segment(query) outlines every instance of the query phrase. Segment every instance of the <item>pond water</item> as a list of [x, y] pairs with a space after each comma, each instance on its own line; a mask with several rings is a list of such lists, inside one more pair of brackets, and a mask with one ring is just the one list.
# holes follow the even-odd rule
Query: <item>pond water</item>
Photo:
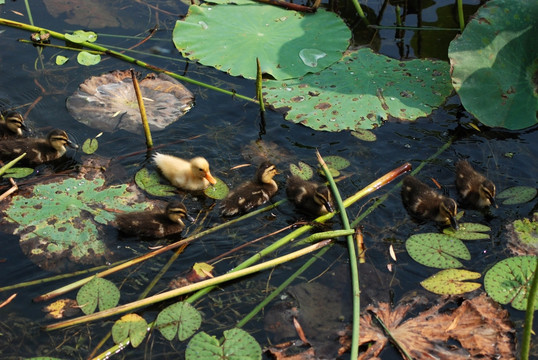
[[[433, 177], [454, 195], [454, 164], [459, 157], [467, 158], [493, 181], [499, 190], [518, 185], [537, 186], [537, 126], [519, 132], [482, 127], [477, 131], [468, 125], [479, 123], [462, 108], [457, 95], [452, 95], [444, 106], [428, 117], [409, 123], [390, 121], [375, 131], [377, 142], [363, 142], [347, 132], [333, 133], [314, 131], [306, 127], [288, 122], [278, 113], [269, 110], [262, 121], [257, 105], [193, 85], [186, 85], [196, 95], [196, 105], [189, 113], [163, 131], [152, 132], [157, 150], [183, 157], [204, 156], [210, 161], [212, 173], [233, 187], [253, 175], [254, 166], [231, 170], [236, 165], [256, 162], [251, 149], [268, 146], [282, 173], [275, 178], [281, 189], [273, 200], [285, 199], [284, 186], [289, 164], [301, 161], [316, 166], [315, 148], [324, 156], [339, 155], [351, 162], [338, 185], [345, 199], [382, 175], [409, 161], [415, 168], [453, 138], [450, 147], [428, 163], [418, 175], [423, 181]], [[185, 61], [176, 51], [170, 39], [176, 19], [187, 12], [187, 5], [174, 1], [127, 2], [119, 1], [96, 3], [94, 14], [90, 10], [59, 12], [62, 2], [31, 1], [33, 23], [60, 32], [67, 32], [83, 28], [98, 32], [98, 42], [110, 47], [128, 48], [139, 42], [157, 22], [159, 27], [154, 37], [137, 47], [131, 55], [156, 66], [251, 97], [256, 95], [253, 81], [230, 77], [213, 69]], [[42, 60], [38, 59], [39, 50], [16, 39], [29, 38], [29, 33], [3, 26], [0, 30], [0, 105], [5, 108], [15, 107], [27, 116], [26, 124], [38, 135], [56, 127], [65, 129], [73, 140], [79, 144], [100, 132], [74, 120], [65, 108], [65, 101], [85, 79], [113, 70], [131, 68], [131, 64], [107, 57], [97, 66], [84, 67], [72, 60], [60, 68], [53, 63], [59, 49], [44, 49]], [[31, 302], [35, 297], [69, 283], [69, 279], [0, 292], [0, 301], [17, 292], [17, 297], [0, 311], [0, 358], [47, 356], [63, 358], [87, 358], [113, 325], [112, 319], [52, 332], [41, 331], [40, 326], [52, 323], [41, 310], [45, 304]], [[421, 291], [418, 283], [439, 270], [418, 265], [405, 252], [405, 239], [418, 232], [438, 232], [434, 224], [419, 225], [412, 221], [403, 207], [395, 182], [349, 208], [349, 217], [353, 220], [380, 196], [392, 190], [387, 200], [361, 222], [367, 249], [366, 261], [391, 280], [384, 295], [390, 294], [395, 303], [410, 291]], [[202, 330], [219, 337], [224, 330], [231, 328], [271, 291], [303, 264], [306, 259], [299, 259], [277, 268], [219, 288], [194, 304], [203, 314]], [[244, 243], [274, 232], [302, 219], [289, 203], [204, 237], [189, 245], [159, 282], [151, 294], [166, 290], [170, 280], [187, 272], [194, 263], [207, 261]], [[398, 39], [393, 30], [382, 30], [366, 37], [352, 6], [340, 4], [339, 8], [353, 30], [355, 44], [372, 44], [375, 50], [395, 58], [436, 57], [446, 60], [446, 46], [456, 33], [437, 31], [434, 35], [407, 31]], [[476, 211], [465, 211], [465, 221], [483, 223], [492, 227], [491, 240], [466, 243], [473, 259], [465, 264], [467, 269], [482, 273], [498, 261], [508, 256], [505, 226], [513, 220], [531, 215], [537, 208], [537, 201], [524, 204], [499, 207], [486, 214]], [[101, 135], [96, 156], [114, 158], [107, 171], [115, 183], [132, 182], [135, 173], [146, 165], [151, 168], [150, 155], [145, 152], [145, 136], [120, 131]], [[55, 272], [42, 270], [21, 253], [17, 236], [3, 232], [0, 237], [3, 249], [0, 258], [0, 287], [53, 276]], [[347, 248], [339, 242], [292, 284], [318, 282], [337, 298], [347, 282]], [[108, 277], [122, 289], [121, 303], [135, 300], [172, 254], [167, 253], [144, 264]], [[168, 342], [157, 332], [135, 350], [127, 348], [121, 356], [128, 358], [183, 358], [185, 343]], [[439, 24], [446, 27], [457, 27], [451, 1], [434, 1], [419, 14], [409, 9], [405, 24], [413, 26], [419, 21], [426, 25]], [[206, 228], [223, 222], [213, 201], [181, 193], [179, 197], [199, 221], [187, 230], [190, 234], [199, 226]], [[164, 242], [151, 243], [119, 236], [110, 226], [105, 234], [118, 259], [135, 257]], [[281, 237], [275, 234], [216, 262], [215, 274], [222, 274]], [[264, 331], [264, 313], [260, 313], [244, 327], [263, 346], [278, 340]], [[380, 17], [380, 25], [394, 25], [394, 8], [379, 1], [367, 1], [366, 12]], [[9, 2], [0, 7], [1, 17], [27, 23], [28, 13], [23, 1]], [[17, 181], [21, 189], [49, 173], [50, 167], [39, 168], [42, 174]], [[150, 321], [164, 305], [158, 305], [138, 312]], [[469, 16], [480, 4], [475, 1], [465, 1], [465, 11]], [[506, 306], [514, 320], [520, 325], [523, 313]], [[84, 160], [81, 150], [68, 152], [77, 163]], [[394, 247], [397, 257], [396, 263], [389, 256], [389, 245]], [[382, 287], [365, 278], [362, 287]], [[388, 350], [383, 358], [399, 358], [398, 353]], [[329, 302], [334, 300], [317, 292], [312, 295]], [[342, 325], [350, 321], [351, 313], [343, 313]], [[109, 339], [97, 354], [113, 346]], [[334, 228], [341, 227], [336, 217], [331, 221]], [[2, 192], [11, 186], [4, 180]], [[75, 291], [66, 295], [74, 299]], [[390, 262], [392, 274], [386, 269]]]

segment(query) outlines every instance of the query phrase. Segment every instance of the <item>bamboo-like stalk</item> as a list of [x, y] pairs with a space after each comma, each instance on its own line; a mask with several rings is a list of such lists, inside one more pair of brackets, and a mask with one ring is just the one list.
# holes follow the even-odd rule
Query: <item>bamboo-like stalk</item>
[[265, 108], [263, 99], [262, 88], [262, 73], [259, 59], [257, 57], [256, 59], [257, 66], [256, 85], [256, 89], [257, 99], [259, 103], [260, 107], [260, 112], [263, 113], [265, 112]]
[[149, 151], [153, 146], [152, 136], [151, 133], [148, 122], [147, 115], [145, 108], [144, 102], [142, 96], [141, 91], [134, 69], [131, 68], [130, 71], [134, 89], [140, 112], [141, 116], [142, 123], [146, 140], [146, 144]]
[[463, 5], [462, 0], [457, 0], [458, 20], [459, 18], [460, 31], [463, 32], [465, 25], [463, 9]]
[[[219, 88], [215, 86], [191, 79], [147, 63], [137, 59], [109, 49], [96, 43], [84, 42], [79, 44], [86, 48], [106, 53], [108, 55], [119, 59], [145, 68], [157, 72], [166, 74], [176, 79], [212, 90], [236, 97], [250, 102], [257, 103], [257, 100], [248, 97], [237, 93]], [[32, 32], [46, 31], [53, 37], [66, 42], [65, 35], [48, 29], [34, 26], [3, 18], [0, 18], [0, 25], [4, 25]]]
[[358, 0], [352, 0], [352, 2], [362, 20], [363, 20], [368, 26], [369, 22], [363, 11], [361, 6]]
[[12, 160], [0, 168], [0, 176], [2, 176], [6, 171], [12, 167], [25, 156], [26, 156], [27, 153], [25, 152], [13, 160]]
[[528, 293], [527, 298], [527, 306], [525, 314], [525, 318], [524, 327], [521, 344], [521, 348], [520, 359], [524, 360], [528, 360], [530, 353], [530, 345], [532, 332], [534, 312], [535, 310], [535, 303], [536, 295], [538, 288], [538, 260], [537, 260], [532, 282], [531, 287]]
[[289, 254], [280, 257], [242, 270], [229, 273], [213, 278], [162, 293], [144, 299], [92, 314], [45, 326], [44, 329], [48, 331], [61, 329], [67, 327], [92, 321], [127, 312], [166, 300], [204, 288], [209, 286], [213, 286], [261, 271], [292, 260], [322, 248], [332, 242], [329, 240], [325, 240]]
[[[352, 289], [353, 316], [352, 327], [351, 353], [350, 358], [353, 359], [358, 359], [360, 321], [360, 292], [359, 281], [358, 262], [352, 234], [346, 236], [347, 241], [350, 265]], [[320, 154], [316, 149], [316, 156], [329, 183], [332, 193], [340, 213], [341, 220], [345, 230], [349, 230], [351, 229], [348, 218], [347, 213], [337, 186], [327, 165]]]

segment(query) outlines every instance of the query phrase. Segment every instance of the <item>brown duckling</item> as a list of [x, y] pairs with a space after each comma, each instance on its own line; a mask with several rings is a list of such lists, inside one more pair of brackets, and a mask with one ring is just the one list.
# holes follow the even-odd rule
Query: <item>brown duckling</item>
[[126, 213], [120, 214], [116, 216], [116, 224], [118, 229], [122, 232], [131, 235], [135, 235], [146, 238], [160, 238], [180, 233], [186, 227], [182, 219], [188, 216], [186, 207], [181, 202], [174, 202], [168, 204], [165, 211], [146, 211]]
[[276, 168], [272, 163], [265, 161], [259, 167], [253, 180], [245, 182], [228, 194], [221, 204], [221, 214], [224, 216], [231, 216], [245, 213], [252, 209], [265, 203], [276, 194], [278, 187], [273, 178], [278, 172]]
[[59, 129], [55, 129], [50, 132], [46, 138], [31, 138], [7, 139], [0, 142], [0, 159], [4, 161], [9, 160], [9, 161], [26, 152], [26, 156], [20, 162], [32, 165], [36, 165], [52, 161], [57, 159], [64, 155], [66, 151], [66, 145], [76, 149], [79, 146], [70, 141], [66, 132]]
[[484, 208], [492, 205], [498, 207], [495, 200], [496, 189], [494, 183], [478, 172], [474, 170], [467, 160], [461, 160], [456, 163], [456, 187], [461, 197], [463, 205], [474, 208]]
[[22, 130], [26, 130], [26, 126], [24, 124], [24, 120], [21, 114], [17, 112], [13, 111], [7, 111], [7, 112], [0, 114], [0, 138], [4, 139], [9, 138], [14, 138], [24, 136]]
[[181, 189], [193, 191], [203, 190], [211, 184], [215, 184], [217, 182], [210, 173], [209, 164], [205, 158], [201, 157], [196, 157], [190, 160], [185, 160], [181, 158], [169, 155], [158, 153], [156, 153], [153, 158], [155, 163], [165, 178], [170, 181], [171, 184]]
[[432, 220], [444, 224], [449, 224], [455, 229], [459, 228], [456, 220], [457, 210], [457, 203], [452, 199], [442, 195], [414, 177], [409, 175], [404, 178], [401, 193], [403, 204], [410, 215], [421, 220]]
[[286, 191], [287, 197], [292, 201], [299, 210], [313, 216], [320, 216], [333, 211], [331, 193], [327, 186], [313, 182], [305, 180], [295, 175], [287, 178]]

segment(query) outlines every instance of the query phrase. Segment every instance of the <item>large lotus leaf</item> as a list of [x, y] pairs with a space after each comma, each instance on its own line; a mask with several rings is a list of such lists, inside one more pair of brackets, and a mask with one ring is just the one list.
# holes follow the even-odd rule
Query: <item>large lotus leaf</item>
[[452, 67], [452, 82], [461, 99], [463, 106], [481, 122], [489, 126], [504, 127], [510, 129], [521, 129], [536, 124], [538, 120], [538, 52], [536, 37], [538, 31], [538, 2], [534, 0], [492, 0], [483, 5], [469, 23], [460, 37], [451, 42], [449, 49], [449, 55]]
[[16, 224], [13, 233], [20, 236], [20, 245], [24, 253], [39, 266], [51, 271], [61, 271], [70, 266], [72, 262], [83, 264], [102, 264], [111, 253], [106, 247], [101, 232], [102, 226], [115, 218], [116, 212], [131, 211], [140, 211], [153, 208], [152, 204], [140, 201], [140, 195], [134, 186], [121, 185], [106, 187], [102, 178], [96, 178], [92, 180], [69, 178], [61, 181], [37, 185], [20, 195], [14, 196], [10, 204], [3, 204], [4, 220]]
[[371, 129], [381, 125], [388, 116], [405, 120], [412, 120], [429, 115], [434, 108], [442, 104], [452, 90], [449, 77], [449, 66], [445, 61], [423, 60], [400, 61], [378, 54], [367, 48], [362, 48], [355, 52], [351, 52], [340, 61], [321, 72], [307, 75], [302, 78], [283, 81], [264, 81], [264, 98], [273, 108], [283, 108], [286, 112], [286, 119], [295, 123], [300, 123], [316, 130], [335, 131], [363, 129]]
[[236, 76], [240, 75], [246, 78], [255, 79], [257, 70], [256, 57], [260, 62], [262, 73], [270, 74], [276, 79], [284, 79], [298, 77], [310, 72], [318, 72], [341, 58], [348, 45], [351, 34], [342, 19], [335, 14], [321, 9], [314, 14], [305, 14], [272, 6], [252, 2], [247, 5], [192, 5], [185, 19], [177, 22], [173, 32], [173, 40], [176, 47], [184, 56]]

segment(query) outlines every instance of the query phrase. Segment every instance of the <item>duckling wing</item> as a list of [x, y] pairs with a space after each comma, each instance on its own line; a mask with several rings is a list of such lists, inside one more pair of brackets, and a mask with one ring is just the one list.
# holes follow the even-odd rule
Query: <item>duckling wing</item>
[[277, 192], [272, 190], [272, 186], [266, 186], [249, 182], [242, 185], [230, 193], [223, 201], [221, 205], [221, 214], [224, 216], [232, 216], [245, 213], [252, 209], [265, 203]]

